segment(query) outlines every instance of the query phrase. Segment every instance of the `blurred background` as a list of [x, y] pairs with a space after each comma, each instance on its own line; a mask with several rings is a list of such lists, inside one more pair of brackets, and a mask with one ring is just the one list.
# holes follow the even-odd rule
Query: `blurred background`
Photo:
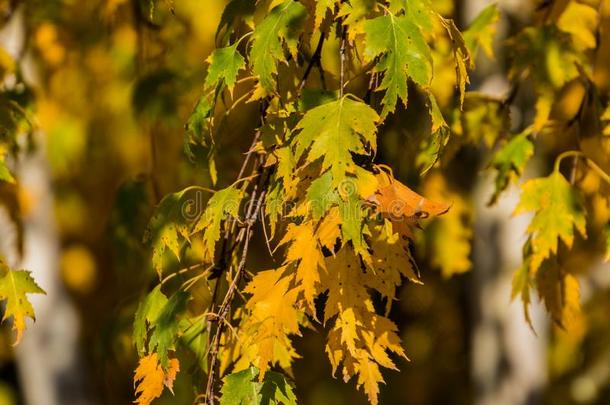
[[[133, 402], [133, 372], [138, 358], [131, 339], [133, 317], [139, 300], [154, 284], [156, 276], [150, 265], [150, 250], [140, 242], [148, 221], [161, 196], [193, 184], [212, 187], [204, 152], [192, 162], [184, 154], [184, 126], [202, 90], [206, 58], [214, 47], [215, 34], [225, 0], [0, 0], [0, 51], [1, 103], [19, 114], [0, 113], [2, 132], [13, 131], [19, 153], [8, 161], [19, 179], [18, 185], [0, 185], [0, 250], [12, 266], [30, 270], [47, 295], [31, 297], [38, 317], [15, 350], [11, 331], [5, 324], [0, 330], [0, 404], [127, 404]], [[579, 269], [583, 312], [569, 332], [553, 326], [535, 298], [532, 311], [535, 334], [525, 322], [520, 301], [510, 301], [512, 272], [519, 266], [528, 218], [511, 216], [519, 191], [511, 188], [494, 206], [487, 207], [494, 180], [483, 170], [489, 159], [488, 148], [475, 145], [455, 147], [447, 164], [431, 173], [423, 184], [414, 169], [404, 122], [418, 116], [417, 100], [388, 124], [380, 143], [380, 158], [394, 167], [398, 177], [427, 196], [453, 201], [452, 218], [430, 225], [419, 236], [416, 251], [424, 286], [404, 285], [390, 316], [398, 322], [410, 362], [401, 361], [400, 372], [387, 371], [379, 402], [387, 404], [610, 404], [610, 268], [586, 247], [576, 247], [572, 266]], [[295, 364], [294, 375], [301, 404], [366, 404], [363, 393], [355, 391], [355, 383], [332, 378], [321, 334], [306, 330], [296, 345], [303, 358]], [[503, 54], [505, 40], [530, 21], [537, 3], [529, 0], [500, 0], [501, 19], [497, 27], [495, 58], [480, 57], [469, 88], [497, 98], [508, 93], [506, 73], [510, 55]], [[258, 112], [254, 104], [231, 115], [218, 149], [220, 182], [235, 178], [253, 131], [249, 124]], [[490, 2], [482, 0], [436, 0], [433, 5], [463, 28]], [[176, 396], [166, 393], [157, 403], [192, 404], [191, 382], [182, 371], [175, 385]], [[513, 130], [532, 117], [532, 96], [525, 91], [516, 98], [511, 113]], [[444, 110], [449, 111], [455, 85], [448, 79], [436, 92]], [[528, 167], [532, 175], [546, 174], [549, 163], [541, 156]], [[484, 132], [475, 143], [485, 145]], [[542, 146], [551, 150], [556, 140]]]

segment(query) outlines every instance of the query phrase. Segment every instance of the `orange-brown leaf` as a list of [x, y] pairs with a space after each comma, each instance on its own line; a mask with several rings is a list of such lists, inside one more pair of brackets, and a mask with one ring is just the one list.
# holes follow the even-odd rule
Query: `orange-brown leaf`
[[418, 227], [418, 219], [424, 219], [433, 216], [441, 215], [447, 212], [450, 208], [449, 204], [428, 200], [389, 175], [381, 172], [378, 177], [380, 187], [370, 200], [377, 205], [378, 212], [392, 221], [395, 229], [402, 235], [412, 238], [411, 227]]
[[137, 399], [133, 402], [139, 405], [149, 405], [155, 399], [161, 396], [164, 385], [173, 393], [173, 383], [180, 368], [178, 359], [169, 359], [169, 365], [165, 371], [160, 364], [156, 353], [152, 353], [140, 359], [139, 364], [135, 371], [134, 380], [134, 385], [136, 385], [136, 393]]

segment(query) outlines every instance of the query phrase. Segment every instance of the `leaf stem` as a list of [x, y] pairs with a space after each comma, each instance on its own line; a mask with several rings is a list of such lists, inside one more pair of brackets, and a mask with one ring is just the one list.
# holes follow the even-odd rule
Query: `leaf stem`
[[562, 160], [568, 157], [583, 158], [588, 165], [592, 169], [606, 182], [610, 185], [610, 175], [603, 170], [603, 169], [590, 159], [581, 151], [577, 150], [572, 150], [561, 153], [556, 159], [554, 165], [554, 173], [559, 171]]
[[[179, 275], [181, 275], [190, 271], [198, 269], [204, 266], [204, 263], [199, 263], [181, 269], [167, 276], [163, 279], [161, 280], [160, 284], [163, 285], [175, 277]], [[209, 271], [209, 269], [213, 266], [208, 266], [210, 267], [203, 272]]]

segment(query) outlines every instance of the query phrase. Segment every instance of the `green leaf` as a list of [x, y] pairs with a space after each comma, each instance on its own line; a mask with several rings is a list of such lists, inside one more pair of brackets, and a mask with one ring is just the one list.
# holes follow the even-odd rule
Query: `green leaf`
[[463, 32], [463, 36], [466, 46], [473, 57], [475, 57], [480, 46], [488, 57], [493, 57], [493, 50], [492, 46], [497, 24], [500, 17], [499, 11], [496, 4], [491, 4], [482, 10], [476, 18], [471, 23], [467, 30]]
[[352, 159], [351, 153], [362, 154], [369, 154], [365, 146], [369, 146], [371, 152], [376, 150], [376, 123], [379, 119], [377, 113], [365, 103], [353, 99], [348, 96], [344, 96], [340, 99], [309, 110], [295, 128], [301, 132], [291, 141], [295, 148], [295, 156], [298, 161], [308, 148], [306, 163], [310, 163], [322, 157], [322, 172], [329, 170], [332, 174], [332, 187], [339, 187], [346, 177], [346, 173], [355, 174], [356, 166]]
[[558, 248], [558, 240], [562, 240], [569, 249], [572, 245], [574, 238], [574, 227], [582, 236], [586, 236], [586, 222], [581, 197], [559, 172], [555, 171], [548, 177], [530, 180], [523, 185], [520, 201], [515, 210], [515, 214], [531, 211], [535, 213], [527, 231], [531, 236], [531, 260], [530, 267], [532, 272], [536, 271], [545, 259], [556, 253]]
[[211, 140], [210, 123], [211, 118], [213, 118], [214, 104], [213, 100], [216, 99], [209, 94], [205, 94], [200, 97], [186, 124], [185, 143], [185, 151], [188, 157], [193, 159], [192, 147], [200, 145], [206, 147]]
[[149, 353], [156, 352], [163, 367], [167, 367], [169, 363], [168, 355], [168, 351], [174, 349], [176, 340], [179, 336], [180, 328], [179, 316], [185, 311], [187, 302], [191, 295], [184, 291], [177, 291], [167, 302], [158, 313], [156, 321], [151, 324], [151, 331], [148, 349]]
[[11, 270], [0, 259], [0, 300], [6, 300], [3, 318], [3, 321], [11, 317], [13, 318], [13, 328], [16, 332], [16, 336], [15, 345], [21, 341], [22, 334], [26, 327], [26, 318], [28, 317], [35, 320], [34, 310], [26, 294], [36, 293], [37, 294], [46, 294], [44, 290], [39, 287], [31, 276], [30, 271], [20, 270]]
[[195, 320], [189, 319], [185, 319], [181, 321], [180, 330], [181, 328], [181, 342], [195, 355], [197, 364], [205, 373], [207, 370], [207, 366], [208, 342], [207, 323], [205, 319], [199, 318]]
[[508, 186], [511, 181], [514, 181], [521, 176], [527, 163], [534, 153], [534, 146], [529, 137], [531, 131], [527, 130], [517, 135], [503, 145], [493, 156], [489, 166], [496, 171], [495, 186], [495, 190], [489, 204], [494, 204], [499, 196]]
[[377, 90], [387, 90], [382, 100], [383, 107], [381, 116], [385, 117], [389, 113], [394, 111], [399, 97], [406, 107], [408, 94], [407, 78], [409, 78], [425, 89], [429, 86], [432, 75], [432, 61], [430, 49], [425, 40], [418, 25], [408, 15], [400, 16], [390, 14], [367, 21], [365, 25], [366, 38], [365, 57], [370, 61], [380, 57], [374, 71], [384, 73], [383, 79]]
[[438, 160], [449, 139], [450, 131], [448, 126], [441, 112], [435, 97], [429, 93], [428, 102], [428, 109], [431, 121], [431, 133], [423, 139], [420, 145], [420, 151], [416, 157], [416, 165], [419, 169], [421, 174], [423, 174], [433, 167]]
[[221, 392], [220, 405], [296, 405], [297, 401], [292, 386], [282, 374], [270, 371], [266, 372], [263, 381], [259, 382], [258, 378], [259, 373], [258, 369], [254, 367], [253, 367], [231, 374], [224, 378], [224, 382]]
[[224, 189], [217, 191], [208, 202], [206, 209], [197, 222], [193, 230], [193, 234], [203, 231], [203, 240], [204, 244], [203, 249], [204, 260], [211, 263], [214, 259], [215, 244], [220, 239], [221, 223], [228, 215], [237, 218], [240, 205], [244, 196], [243, 192], [234, 186], [231, 186]]
[[251, 367], [250, 368], [231, 374], [224, 378], [224, 383], [221, 390], [222, 395], [220, 399], [220, 405], [252, 405], [259, 404], [260, 400], [260, 383], [255, 379], [258, 374], [258, 369]]
[[176, 258], [180, 261], [180, 251], [184, 242], [189, 242], [189, 223], [188, 219], [185, 215], [184, 209], [186, 208], [184, 196], [188, 189], [167, 195], [162, 199], [149, 223], [144, 236], [144, 243], [152, 243], [153, 251], [153, 255], [152, 260], [154, 269], [161, 275], [165, 264], [165, 259], [164, 255], [167, 251], [171, 251]]
[[223, 84], [228, 88], [229, 92], [232, 92], [234, 86], [237, 78], [238, 72], [246, 66], [244, 57], [237, 51], [238, 41], [231, 46], [214, 50], [207, 60], [209, 64], [204, 86], [211, 89]]
[[154, 325], [156, 322], [162, 310], [168, 301], [167, 297], [161, 292], [161, 285], [158, 285], [153, 291], [148, 294], [144, 300], [139, 303], [138, 308], [135, 314], [133, 338], [139, 355], [145, 354], [146, 350], [146, 343], [149, 327], [149, 325]]
[[298, 38], [307, 14], [306, 9], [301, 3], [292, 0], [288, 0], [273, 8], [269, 14], [255, 29], [252, 39], [252, 46], [250, 52], [250, 63], [254, 73], [258, 78], [263, 89], [271, 94], [275, 89], [273, 77], [277, 72], [277, 63], [284, 59], [283, 43], [285, 44], [289, 52], [296, 58]]
[[260, 391], [261, 395], [261, 404], [265, 405], [266, 404], [273, 405], [277, 404], [292, 405], [297, 405], [297, 399], [292, 386], [283, 374], [271, 371], [267, 371]]

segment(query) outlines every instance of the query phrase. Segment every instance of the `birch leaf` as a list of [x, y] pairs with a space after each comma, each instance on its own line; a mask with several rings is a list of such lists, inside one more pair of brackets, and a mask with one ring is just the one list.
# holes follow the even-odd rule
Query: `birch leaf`
[[522, 175], [527, 163], [534, 153], [534, 146], [529, 137], [531, 131], [526, 131], [515, 136], [509, 141], [504, 144], [493, 156], [489, 165], [496, 171], [495, 184], [495, 190], [489, 203], [490, 205], [495, 203], [500, 195], [508, 186], [512, 182]]
[[322, 159], [322, 171], [330, 170], [332, 174], [332, 185], [337, 188], [346, 177], [346, 173], [355, 173], [356, 167], [351, 154], [368, 154], [366, 145], [373, 151], [376, 149], [376, 124], [379, 118], [376, 112], [363, 102], [353, 99], [349, 96], [345, 96], [340, 99], [309, 110], [297, 125], [296, 129], [301, 131], [293, 138], [293, 144], [295, 148], [295, 156], [298, 160], [307, 152], [305, 162], [310, 163], [320, 158]]
[[0, 260], [0, 300], [5, 300], [5, 305], [4, 314], [2, 320], [6, 320], [12, 317], [12, 328], [16, 333], [15, 346], [21, 341], [22, 335], [26, 327], [26, 318], [30, 318], [35, 321], [35, 314], [32, 305], [28, 299], [26, 294], [46, 294], [44, 290], [39, 287], [31, 276], [30, 271], [20, 270], [11, 270]]
[[170, 359], [166, 368], [163, 368], [159, 363], [156, 352], [151, 354], [141, 358], [138, 366], [135, 371], [134, 380], [136, 387], [136, 394], [137, 398], [134, 402], [138, 405], [147, 405], [151, 404], [153, 400], [161, 396], [164, 386], [173, 392], [173, 384], [180, 367], [178, 359]]
[[159, 204], [145, 231], [144, 242], [148, 242], [152, 244], [153, 252], [152, 263], [154, 268], [160, 276], [166, 264], [164, 254], [169, 250], [179, 261], [180, 257], [180, 251], [184, 243], [189, 241], [189, 226], [187, 218], [183, 214], [183, 206], [186, 190], [166, 195]]
[[568, 248], [572, 246], [574, 238], [574, 227], [584, 237], [586, 233], [586, 223], [584, 210], [580, 196], [559, 172], [555, 171], [548, 177], [530, 180], [523, 185], [520, 201], [515, 210], [515, 214], [526, 212], [535, 212], [527, 231], [531, 236], [531, 271], [535, 273], [545, 259], [557, 253], [559, 240], [563, 241]]
[[215, 244], [220, 239], [221, 227], [222, 222], [228, 217], [238, 218], [239, 208], [244, 195], [236, 186], [231, 186], [224, 189], [217, 191], [210, 199], [205, 210], [195, 225], [192, 233], [194, 234], [203, 231], [203, 253], [204, 259], [211, 264], [214, 260]]
[[277, 64], [284, 59], [283, 43], [292, 55], [296, 56], [297, 41], [306, 16], [306, 8], [300, 3], [292, 0], [288, 0], [274, 8], [256, 28], [252, 38], [252, 46], [250, 52], [250, 64], [255, 75], [259, 78], [260, 84], [267, 93], [273, 93], [275, 86], [273, 76], [277, 74]]
[[135, 315], [134, 326], [134, 339], [137, 350], [139, 354], [144, 354], [146, 350], [145, 345], [149, 328], [155, 324], [163, 308], [167, 304], [168, 298], [161, 292], [161, 286], [159, 285], [151, 292], [145, 298], [139, 305]]
[[220, 401], [220, 405], [257, 405], [261, 404], [270, 405], [296, 405], [296, 398], [291, 384], [282, 374], [270, 371], [266, 373], [263, 382], [258, 381], [259, 370], [253, 366], [244, 370], [231, 374], [224, 378], [224, 383], [221, 391], [222, 395]]
[[382, 118], [395, 111], [396, 101], [400, 98], [406, 107], [408, 94], [407, 78], [408, 78], [424, 88], [428, 88], [432, 75], [432, 61], [430, 49], [425, 40], [418, 25], [407, 16], [397, 16], [389, 14], [367, 21], [365, 25], [365, 56], [367, 60], [372, 61], [377, 57], [381, 58], [375, 67], [375, 71], [384, 73], [382, 82], [376, 90], [384, 90]]
[[300, 284], [306, 301], [311, 311], [315, 314], [314, 300], [315, 296], [319, 290], [320, 274], [320, 270], [325, 268], [324, 258], [322, 254], [318, 241], [314, 234], [313, 222], [309, 221], [298, 225], [294, 224], [290, 224], [283, 239], [280, 244], [290, 242], [290, 246], [288, 247], [284, 265], [295, 261], [296, 265], [296, 279]]
[[231, 93], [237, 78], [238, 72], [245, 67], [245, 61], [243, 57], [237, 49], [238, 43], [237, 42], [231, 46], [214, 50], [207, 60], [209, 64], [205, 81], [205, 86], [209, 88], [213, 88], [224, 83]]

